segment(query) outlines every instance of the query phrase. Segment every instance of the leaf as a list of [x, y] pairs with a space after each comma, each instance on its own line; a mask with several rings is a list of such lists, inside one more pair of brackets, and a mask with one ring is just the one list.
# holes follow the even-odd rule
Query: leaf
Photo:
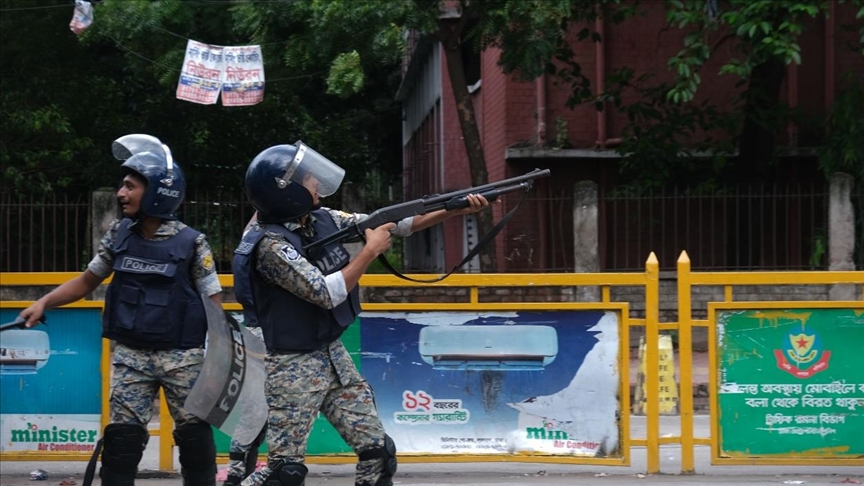
[[802, 60], [801, 61], [801, 56], [799, 52], [792, 50], [789, 54], [794, 62], [799, 65], [801, 64]]

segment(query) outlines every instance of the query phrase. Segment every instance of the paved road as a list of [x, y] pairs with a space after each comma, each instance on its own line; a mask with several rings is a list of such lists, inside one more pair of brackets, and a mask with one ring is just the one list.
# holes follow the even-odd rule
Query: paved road
[[[864, 484], [864, 467], [822, 466], [710, 466], [710, 447], [702, 446], [696, 448], [696, 475], [680, 475], [680, 448], [676, 445], [663, 445], [660, 456], [662, 474], [645, 476], [646, 464], [646, 450], [641, 447], [633, 447], [630, 467], [562, 465], [556, 464], [504, 462], [498, 463], [402, 463], [394, 483], [400, 486], [491, 485], [505, 486], [540, 485], [558, 486], [585, 485], [595, 486], [652, 485], [694, 486], [699, 485], [735, 485], [764, 486], [795, 485], [816, 486], [844, 484]], [[50, 462], [42, 463], [5, 461], [0, 466], [0, 486], [58, 486], [63, 480], [74, 481], [80, 486], [85, 466], [84, 462]], [[305, 486], [348, 486], [353, 484], [353, 464], [309, 464], [310, 472]], [[180, 485], [181, 481], [176, 474], [164, 478], [154, 472], [158, 467], [158, 437], [152, 437], [141, 465], [147, 478], [138, 480], [137, 485], [152, 486]], [[661, 436], [678, 435], [678, 417], [661, 417]], [[695, 416], [694, 430], [696, 437], [708, 437], [710, 424], [707, 416]], [[645, 417], [631, 417], [632, 433], [633, 437], [645, 437]], [[46, 470], [50, 477], [46, 482], [30, 482], [28, 473], [37, 467]]]

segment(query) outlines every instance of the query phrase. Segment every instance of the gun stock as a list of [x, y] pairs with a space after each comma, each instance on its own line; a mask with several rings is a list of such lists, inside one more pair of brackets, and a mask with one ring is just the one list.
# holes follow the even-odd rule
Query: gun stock
[[308, 255], [315, 255], [328, 245], [337, 242], [355, 242], [361, 240], [366, 229], [372, 229], [389, 222], [396, 222], [409, 217], [424, 214], [442, 209], [451, 210], [464, 208], [470, 205], [466, 197], [470, 194], [478, 194], [482, 195], [491, 202], [504, 194], [521, 190], [528, 191], [533, 187], [533, 180], [551, 175], [549, 169], [536, 169], [526, 174], [512, 178], [448, 193], [409, 201], [378, 209], [372, 213], [364, 220], [322, 239], [304, 246], [303, 250]]

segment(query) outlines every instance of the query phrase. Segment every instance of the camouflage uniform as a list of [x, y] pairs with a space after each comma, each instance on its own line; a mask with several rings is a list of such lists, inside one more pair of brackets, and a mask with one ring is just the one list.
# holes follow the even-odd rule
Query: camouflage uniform
[[[268, 420], [268, 467], [261, 469], [242, 482], [242, 486], [262, 486], [273, 471], [269, 467], [278, 461], [304, 463], [308, 437], [317, 414], [321, 412], [353, 450], [360, 451], [384, 446], [385, 431], [376, 410], [372, 388], [360, 374], [341, 340], [337, 339], [326, 347], [306, 353], [268, 353], [266, 358], [268, 378], [265, 387], [269, 411]], [[256, 250], [256, 270], [267, 283], [279, 286], [315, 305], [325, 308], [333, 308], [333, 302], [322, 272], [304, 257], [283, 236], [267, 231]], [[383, 471], [383, 464], [377, 460], [358, 461], [356, 472], [356, 484], [374, 484]], [[338, 227], [343, 228], [365, 219], [366, 215], [349, 213], [328, 209]], [[408, 218], [399, 223], [391, 232], [394, 236], [408, 236], [414, 219]], [[289, 231], [304, 232], [304, 236], [310, 236], [311, 222], [303, 226], [296, 222], [288, 222], [283, 224]]]
[[[152, 416], [153, 404], [160, 386], [164, 389], [169, 410], [178, 427], [203, 421], [183, 410], [183, 405], [200, 370], [204, 357], [204, 348], [158, 350], [134, 348], [117, 343], [112, 358], [114, 365], [110, 406], [112, 423], [138, 425], [146, 428]], [[209, 297], [222, 291], [217, 275], [211, 249], [202, 233], [195, 241], [195, 254], [196, 260], [193, 264], [191, 274], [200, 293]], [[119, 221], [114, 221], [100, 242], [98, 253], [88, 265], [88, 269], [98, 277], [106, 278], [112, 274], [115, 257], [112, 251], [116, 238]], [[178, 234], [186, 225], [181, 222], [164, 220], [152, 237], [154, 241], [164, 240]]]

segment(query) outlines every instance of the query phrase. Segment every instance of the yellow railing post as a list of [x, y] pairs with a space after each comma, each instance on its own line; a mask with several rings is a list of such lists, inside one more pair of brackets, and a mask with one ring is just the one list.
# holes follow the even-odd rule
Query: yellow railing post
[[694, 456], [693, 411], [692, 334], [692, 296], [690, 280], [691, 261], [686, 251], [682, 251], [677, 262], [678, 333], [679, 347], [679, 386], [680, 424], [682, 455], [681, 460], [681, 474], [687, 474], [695, 473]]
[[111, 374], [111, 349], [110, 340], [102, 338], [102, 346], [100, 367], [101, 373], [101, 416], [100, 420], [101, 430], [104, 431], [106, 426], [110, 423], [110, 396]]
[[173, 419], [168, 408], [166, 399], [164, 389], [160, 389], [159, 441], [159, 467], [161, 471], [170, 472], [174, 470], [173, 465], [173, 448], [174, 444], [173, 435]]
[[647, 427], [646, 436], [647, 458], [647, 474], [660, 473], [659, 456], [659, 329], [659, 263], [655, 253], [651, 252], [646, 262], [645, 313], [646, 371], [646, 414]]

